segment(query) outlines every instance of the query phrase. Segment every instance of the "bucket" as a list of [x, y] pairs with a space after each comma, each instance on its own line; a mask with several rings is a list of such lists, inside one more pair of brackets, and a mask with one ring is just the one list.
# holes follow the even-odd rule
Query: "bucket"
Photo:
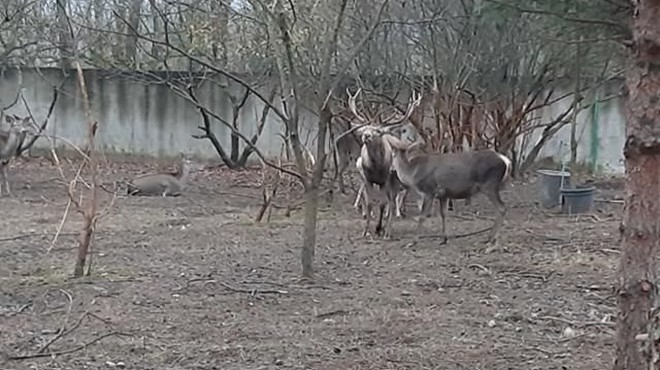
[[544, 170], [538, 170], [537, 172], [541, 178], [540, 184], [541, 186], [540, 193], [541, 191], [541, 205], [546, 208], [551, 208], [561, 204], [561, 194], [560, 189], [570, 186], [570, 173], [566, 171]]
[[561, 189], [562, 205], [562, 213], [569, 214], [576, 214], [588, 212], [591, 210], [594, 202], [595, 187], [591, 186], [586, 187], [581, 187], [568, 189], [564, 188]]

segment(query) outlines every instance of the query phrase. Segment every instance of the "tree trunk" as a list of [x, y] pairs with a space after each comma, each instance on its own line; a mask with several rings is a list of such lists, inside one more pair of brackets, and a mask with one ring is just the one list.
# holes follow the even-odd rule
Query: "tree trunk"
[[[160, 39], [162, 36], [164, 29], [164, 24], [160, 14], [155, 0], [149, 0], [153, 27], [154, 37]], [[152, 43], [151, 48], [152, 57], [156, 60], [158, 66], [166, 66], [164, 58], [164, 50], [163, 46], [156, 43]]]
[[[231, 146], [230, 157], [232, 161], [233, 162], [237, 164], [239, 163], [239, 159], [240, 144], [239, 137], [234, 130], [231, 133]], [[234, 125], [234, 129], [238, 131], [238, 128], [235, 121]]]
[[321, 107], [318, 125], [317, 150], [316, 148], [317, 161], [315, 165], [311, 180], [305, 188], [305, 195], [303, 244], [301, 256], [302, 264], [302, 275], [308, 278], [312, 278], [313, 274], [313, 267], [314, 253], [316, 242], [316, 230], [318, 214], [319, 191], [323, 177], [323, 173], [327, 156], [326, 150], [326, 143], [328, 128], [332, 115], [326, 103]]
[[130, 27], [129, 31], [130, 35], [126, 40], [125, 50], [127, 61], [133, 68], [137, 68], [139, 65], [139, 61], [137, 55], [138, 39], [140, 23], [140, 12], [142, 5], [142, 0], [132, 0], [128, 22], [130, 23]]
[[308, 278], [312, 278], [314, 273], [313, 266], [315, 251], [318, 202], [318, 188], [311, 184], [310, 184], [305, 188], [304, 219], [303, 242], [301, 255], [302, 265], [302, 276]]
[[74, 277], [80, 277], [84, 275], [84, 269], [87, 263], [87, 257], [91, 243], [92, 239], [93, 231], [93, 215], [89, 215], [86, 213], [83, 219], [83, 227], [80, 234], [79, 239], [79, 243], [77, 256], [74, 268]]
[[581, 100], [580, 95], [580, 88], [581, 70], [582, 58], [581, 47], [582, 37], [581, 35], [580, 40], [576, 45], [575, 81], [574, 100], [574, 107], [571, 120], [570, 145], [570, 170], [576, 171], [578, 146], [577, 129], [578, 122], [577, 121], [579, 110], [579, 104]]
[[[635, 336], [647, 332], [649, 314], [657, 292], [655, 255], [660, 233], [660, 188], [658, 184], [660, 180], [660, 21], [660, 0], [638, 0], [633, 2], [633, 45], [630, 51], [626, 78], [627, 96], [626, 108], [627, 128], [627, 138], [624, 149], [626, 172], [626, 196], [623, 221], [620, 227], [622, 238], [622, 254], [619, 266], [617, 348], [614, 370], [625, 370], [658, 369], [659, 362], [646, 352], [640, 352], [640, 342], [635, 340]], [[653, 334], [648, 339], [653, 342]]]
[[64, 69], [68, 69], [72, 68], [73, 44], [71, 39], [71, 35], [67, 11], [68, 11], [68, 0], [56, 0], [56, 8], [58, 32], [58, 46], [60, 58], [60, 66]]

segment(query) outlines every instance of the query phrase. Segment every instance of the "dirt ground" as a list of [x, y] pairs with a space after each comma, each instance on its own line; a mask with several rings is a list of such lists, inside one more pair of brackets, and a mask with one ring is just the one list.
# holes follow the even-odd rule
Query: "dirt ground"
[[[256, 224], [252, 221], [261, 204], [260, 175], [256, 170], [234, 173], [216, 167], [196, 174], [186, 195], [176, 198], [118, 198], [114, 210], [99, 222], [93, 246], [93, 276], [70, 279], [81, 217], [72, 212], [56, 242], [50, 246], [67, 204], [64, 188], [54, 167], [41, 158], [16, 162], [10, 170], [15, 198], [0, 198], [0, 369], [489, 369], [593, 369], [609, 367], [613, 361], [615, 306], [613, 289], [619, 253], [618, 227], [621, 209], [622, 181], [615, 179], [599, 180], [594, 213], [571, 218], [539, 207], [537, 179], [510, 183], [502, 195], [509, 207], [498, 250], [486, 251], [483, 234], [449, 240], [447, 245], [438, 245], [438, 239], [425, 238], [416, 242], [413, 219], [395, 220], [393, 241], [360, 239], [363, 220], [351, 207], [352, 196], [339, 196], [321, 207], [315, 263], [317, 274], [314, 281], [300, 280], [301, 211], [286, 217], [282, 209], [276, 208], [269, 223]], [[467, 208], [461, 201], [447, 219], [450, 234], [468, 233], [489, 226], [495, 213], [481, 194]], [[111, 169], [119, 179], [167, 164], [112, 161]], [[426, 223], [430, 234], [440, 223], [435, 217]], [[415, 214], [413, 200], [409, 200], [409, 213]]]

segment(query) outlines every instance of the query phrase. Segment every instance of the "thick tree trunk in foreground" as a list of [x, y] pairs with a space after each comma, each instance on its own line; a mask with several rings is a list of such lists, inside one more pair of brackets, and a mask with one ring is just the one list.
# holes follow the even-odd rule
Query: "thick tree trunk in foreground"
[[627, 138], [624, 150], [626, 161], [626, 196], [623, 221], [621, 225], [622, 241], [622, 253], [619, 270], [618, 303], [619, 308], [615, 370], [637, 370], [660, 369], [657, 359], [653, 360], [648, 351], [639, 352], [643, 342], [635, 340], [635, 336], [647, 332], [650, 312], [657, 295], [655, 255], [660, 238], [660, 48], [660, 0], [640, 0], [632, 2], [634, 8], [633, 23], [633, 45], [630, 51], [626, 80], [628, 95], [626, 104]]

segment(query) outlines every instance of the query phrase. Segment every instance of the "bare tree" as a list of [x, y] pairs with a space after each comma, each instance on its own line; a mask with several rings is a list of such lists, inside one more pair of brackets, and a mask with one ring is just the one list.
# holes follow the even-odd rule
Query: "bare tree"
[[62, 68], [67, 69], [72, 68], [73, 44], [72, 32], [68, 18], [68, 12], [69, 2], [66, 0], [56, 0], [57, 25], [58, 29], [58, 44], [60, 55], [60, 64]]
[[142, 0], [131, 0], [128, 19], [130, 26], [131, 37], [126, 39], [126, 61], [139, 70], [139, 61], [137, 53], [138, 47], [138, 41], [139, 39], [137, 34], [140, 28], [140, 13], [142, 4]]
[[[626, 106], [627, 128], [627, 138], [624, 150], [626, 170], [626, 197], [624, 209], [624, 217], [620, 227], [622, 238], [622, 252], [619, 269], [618, 293], [617, 348], [614, 370], [660, 369], [660, 348], [658, 340], [660, 333], [660, 306], [656, 258], [660, 236], [660, 189], [658, 185], [660, 162], [660, 71], [656, 66], [660, 65], [660, 2], [653, 0], [632, 1], [634, 7], [632, 28], [633, 38], [630, 50], [626, 77], [627, 97]], [[640, 342], [635, 339], [642, 333], [647, 333], [645, 351], [640, 351]]]

